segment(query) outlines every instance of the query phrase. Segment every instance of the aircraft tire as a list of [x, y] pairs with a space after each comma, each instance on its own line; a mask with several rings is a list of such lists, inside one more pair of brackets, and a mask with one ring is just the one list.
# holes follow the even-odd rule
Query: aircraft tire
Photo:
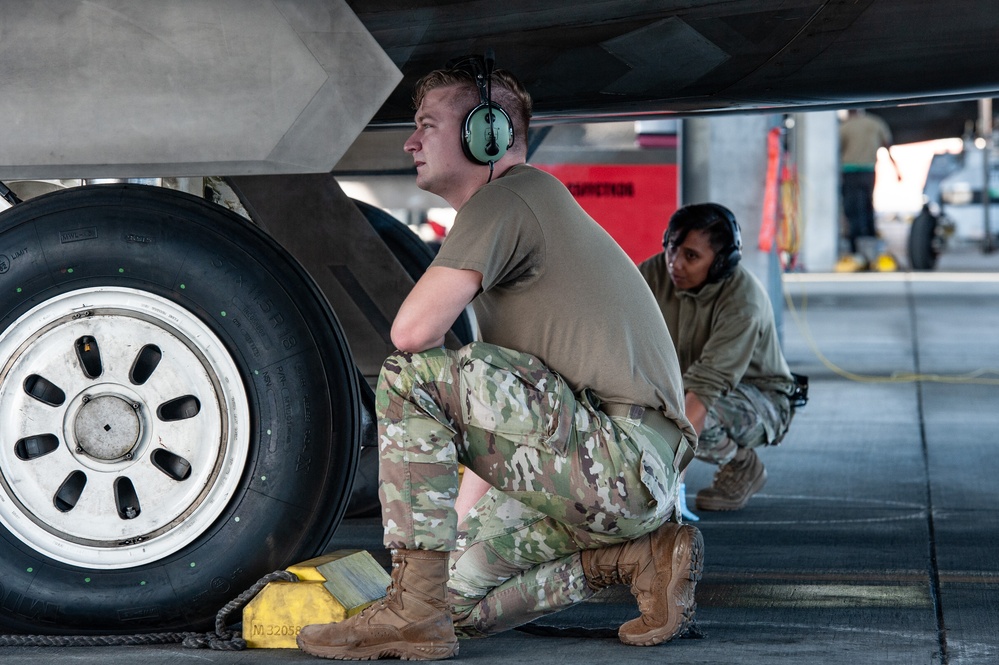
[[908, 248], [910, 268], [917, 271], [927, 271], [935, 268], [939, 253], [936, 236], [937, 220], [925, 206], [912, 222], [908, 243]]
[[[354, 198], [355, 204], [407, 273], [415, 282], [425, 273], [435, 257], [435, 251], [424, 241], [405, 224], [380, 208]], [[361, 451], [350, 504], [345, 518], [370, 518], [379, 516], [381, 507], [378, 494], [378, 459], [377, 436], [374, 431], [372, 436], [363, 438]], [[457, 319], [450, 330], [462, 345], [472, 342], [474, 338], [471, 320], [466, 310]], [[370, 412], [374, 413], [373, 394], [364, 396], [370, 400]]]
[[[431, 264], [436, 255], [429, 245], [424, 241], [405, 224], [380, 208], [359, 200], [353, 201], [414, 282], [420, 278]], [[471, 321], [466, 311], [458, 317], [451, 329], [462, 345], [467, 344], [474, 340]]]
[[115, 634], [209, 629], [218, 610], [268, 573], [322, 553], [347, 507], [358, 454], [359, 402], [356, 369], [334, 312], [306, 271], [265, 233], [229, 210], [177, 191], [127, 184], [86, 186], [46, 195], [18, 205], [0, 215], [0, 493], [0, 632], [41, 634]]

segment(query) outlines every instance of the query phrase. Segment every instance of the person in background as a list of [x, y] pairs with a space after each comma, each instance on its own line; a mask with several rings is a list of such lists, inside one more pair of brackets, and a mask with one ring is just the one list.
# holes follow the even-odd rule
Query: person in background
[[767, 472], [755, 449], [779, 443], [787, 431], [792, 415], [791, 398], [797, 386], [781, 351], [769, 296], [757, 279], [741, 263], [741, 231], [731, 210], [714, 202], [683, 206], [671, 216], [663, 240], [664, 251], [641, 263], [639, 269], [654, 294], [675, 345], [683, 375], [686, 414], [698, 434], [697, 458], [718, 466], [711, 486], [698, 491], [695, 507], [703, 511], [739, 510], [767, 483]]
[[862, 268], [871, 265], [882, 252], [878, 247], [873, 198], [876, 178], [875, 170], [879, 149], [884, 147], [900, 182], [901, 173], [891, 153], [892, 135], [888, 125], [882, 118], [861, 109], [851, 109], [839, 127], [842, 202], [844, 214], [847, 220], [847, 238], [851, 255]]
[[[697, 528], [672, 521], [680, 472], [691, 458], [696, 436], [685, 416], [679, 366], [669, 333], [639, 272], [621, 248], [579, 206], [558, 179], [526, 164], [530, 95], [510, 73], [492, 69], [490, 58], [472, 59], [429, 74], [417, 84], [415, 130], [404, 145], [415, 161], [417, 185], [444, 198], [458, 214], [434, 261], [399, 308], [390, 335], [398, 350], [385, 361], [376, 390], [380, 457], [380, 495], [385, 546], [392, 551], [392, 582], [385, 599], [340, 623], [306, 626], [298, 637], [299, 648], [311, 654], [335, 659], [441, 659], [458, 653], [457, 635], [476, 637], [494, 634], [579, 602], [613, 583], [630, 583], [641, 614], [618, 629], [625, 644], [643, 646], [667, 642], [686, 630], [694, 615], [694, 587], [701, 574], [703, 541]], [[469, 303], [474, 309], [483, 340], [455, 350], [442, 348], [445, 333]], [[471, 507], [459, 526], [457, 499]], [[459, 494], [459, 462], [466, 467]]]

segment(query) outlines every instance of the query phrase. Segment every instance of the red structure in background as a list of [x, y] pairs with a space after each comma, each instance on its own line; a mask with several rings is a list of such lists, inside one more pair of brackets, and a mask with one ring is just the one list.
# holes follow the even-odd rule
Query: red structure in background
[[677, 164], [532, 164], [552, 174], [565, 184], [578, 202], [621, 246], [633, 261], [638, 263], [662, 250], [662, 236], [670, 216], [677, 208]]
[[799, 268], [798, 261], [800, 247], [801, 229], [798, 199], [799, 193], [797, 169], [793, 157], [786, 144], [786, 133], [782, 128], [776, 127], [768, 132], [767, 140], [768, 152], [768, 164], [766, 173], [762, 221], [758, 241], [758, 248], [765, 253], [773, 251], [775, 242], [782, 269], [788, 271]]

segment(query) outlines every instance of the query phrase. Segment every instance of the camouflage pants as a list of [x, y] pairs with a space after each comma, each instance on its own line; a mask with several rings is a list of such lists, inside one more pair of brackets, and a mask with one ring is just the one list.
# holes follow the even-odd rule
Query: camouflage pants
[[[589, 597], [579, 555], [580, 550], [628, 541], [654, 530], [671, 516], [678, 484], [670, 449], [661, 436], [641, 423], [643, 409], [634, 407], [628, 417], [608, 417], [585, 396], [574, 395], [563, 379], [530, 355], [475, 342], [456, 351], [436, 349], [417, 354], [397, 353], [384, 363], [376, 394], [379, 419], [380, 485], [385, 545], [390, 548], [417, 548], [453, 552], [450, 589], [457, 630], [465, 634], [485, 635], [511, 628]], [[459, 461], [494, 487], [473, 507], [459, 531], [454, 505], [457, 494]]]
[[754, 386], [742, 383], [726, 395], [717, 399], [707, 413], [704, 427], [698, 439], [696, 458], [722, 466], [732, 460], [740, 447], [751, 448], [778, 443], [788, 428], [792, 413], [788, 399], [784, 394], [768, 391], [762, 391]]

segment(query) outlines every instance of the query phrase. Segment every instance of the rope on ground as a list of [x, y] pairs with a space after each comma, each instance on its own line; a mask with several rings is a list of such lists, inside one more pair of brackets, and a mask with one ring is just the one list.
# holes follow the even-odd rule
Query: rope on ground
[[[828, 359], [819, 347], [813, 336], [807, 320], [807, 291], [803, 289], [801, 293], [802, 308], [799, 312], [789, 291], [785, 287], [784, 295], [788, 310], [815, 357], [828, 369], [843, 378], [857, 383], [904, 383], [927, 382], [959, 384], [992, 385], [999, 385], [999, 368], [981, 368], [967, 373], [951, 375], [929, 374], [898, 371], [888, 375], [865, 375], [843, 369]], [[907, 296], [911, 302], [912, 294], [909, 289]]]
[[224, 606], [216, 615], [214, 633], [176, 632], [123, 635], [87, 635], [65, 636], [31, 635], [0, 635], [0, 647], [13, 646], [57, 647], [74, 646], [115, 646], [173, 644], [179, 643], [188, 648], [207, 648], [215, 650], [238, 651], [246, 648], [246, 642], [238, 632], [227, 630], [228, 618], [231, 613], [244, 607], [269, 583], [273, 581], [297, 582], [298, 578], [295, 574], [284, 570], [279, 570], [264, 576], [248, 589]]

